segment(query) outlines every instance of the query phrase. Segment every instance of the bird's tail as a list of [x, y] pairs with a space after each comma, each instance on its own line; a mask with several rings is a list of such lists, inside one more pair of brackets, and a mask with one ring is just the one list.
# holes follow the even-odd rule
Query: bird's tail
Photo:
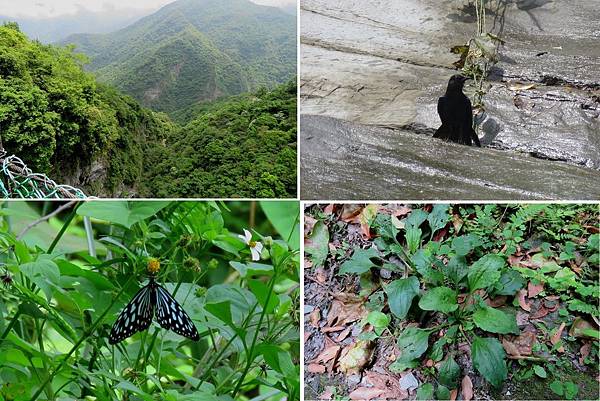
[[446, 125], [442, 124], [436, 131], [434, 135], [432, 136], [435, 138], [446, 140], [450, 139], [451, 135], [451, 128]]

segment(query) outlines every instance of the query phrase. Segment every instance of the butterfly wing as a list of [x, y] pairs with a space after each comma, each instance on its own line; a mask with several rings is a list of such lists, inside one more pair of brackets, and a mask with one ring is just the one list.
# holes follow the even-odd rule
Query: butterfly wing
[[199, 340], [199, 334], [194, 324], [191, 319], [175, 299], [160, 285], [156, 284], [156, 318], [161, 327], [171, 330], [178, 334], [191, 339], [195, 341]]
[[119, 315], [111, 330], [109, 337], [109, 344], [115, 344], [129, 337], [139, 331], [147, 329], [152, 321], [154, 309], [153, 295], [152, 293], [154, 290], [151, 282], [139, 290], [130, 302], [126, 306]]

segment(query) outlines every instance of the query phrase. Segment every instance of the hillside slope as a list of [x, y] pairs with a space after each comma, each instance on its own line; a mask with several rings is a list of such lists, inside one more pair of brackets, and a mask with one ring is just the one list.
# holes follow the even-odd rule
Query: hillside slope
[[146, 106], [159, 111], [172, 112], [200, 101], [209, 101], [225, 96], [251, 91], [262, 86], [270, 87], [288, 80], [296, 73], [296, 21], [294, 17], [276, 8], [257, 5], [247, 0], [177, 0], [130, 26], [111, 34], [97, 35], [91, 34], [70, 36], [62, 44], [75, 44], [77, 52], [85, 53], [92, 60], [88, 68], [96, 73], [100, 81], [113, 85], [129, 94]]

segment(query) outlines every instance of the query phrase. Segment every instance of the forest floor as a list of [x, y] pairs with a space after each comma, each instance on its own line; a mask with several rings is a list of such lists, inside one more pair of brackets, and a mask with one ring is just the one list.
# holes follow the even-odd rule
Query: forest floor
[[[304, 317], [305, 398], [326, 400], [417, 399], [597, 399], [600, 390], [598, 364], [598, 222], [598, 205], [368, 205], [311, 205], [305, 211], [305, 256]], [[486, 287], [473, 291], [471, 274], [478, 262], [499, 255], [502, 266]], [[423, 301], [437, 287], [456, 294], [454, 309], [442, 311], [439, 303], [428, 308]], [[499, 359], [494, 360], [494, 353], [486, 354], [492, 372], [486, 372], [474, 344], [483, 338], [497, 343]], [[487, 324], [477, 317], [479, 308], [508, 317], [510, 330]], [[417, 283], [412, 297], [409, 285], [394, 294], [392, 287], [411, 281]], [[421, 342], [408, 333], [428, 333]], [[456, 277], [452, 276], [451, 269], [463, 271]], [[427, 263], [420, 263], [424, 255], [430, 256]]]

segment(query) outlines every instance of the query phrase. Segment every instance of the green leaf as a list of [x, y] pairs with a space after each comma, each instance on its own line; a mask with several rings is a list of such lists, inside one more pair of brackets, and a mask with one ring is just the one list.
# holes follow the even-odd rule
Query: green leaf
[[461, 372], [461, 370], [459, 366], [453, 358], [450, 355], [441, 365], [439, 369], [439, 380], [441, 384], [454, 390], [457, 386], [457, 382]]
[[499, 387], [507, 377], [507, 369], [505, 359], [506, 354], [500, 342], [494, 338], [484, 338], [475, 336], [471, 348], [471, 355], [475, 369], [489, 382], [495, 387]]
[[305, 242], [305, 253], [312, 256], [310, 257], [314, 267], [323, 266], [328, 254], [329, 232], [327, 227], [323, 221], [317, 221], [314, 226], [312, 231]]
[[422, 231], [420, 228], [410, 227], [406, 229], [406, 239], [408, 250], [411, 255], [415, 253], [419, 248], [421, 244], [421, 239]]
[[534, 373], [538, 376], [542, 378], [547, 378], [547, 374], [544, 368], [538, 365], [534, 365], [536, 366], [533, 366]]
[[469, 268], [468, 277], [469, 289], [471, 293], [478, 289], [486, 288], [496, 283], [499, 279], [501, 274], [500, 269], [505, 265], [505, 261], [501, 256], [493, 254], [489, 254], [484, 256], [477, 261]]
[[270, 314], [274, 311], [278, 304], [278, 298], [272, 290], [267, 305], [267, 298], [269, 294], [269, 287], [263, 282], [259, 280], [248, 280], [248, 287], [256, 297], [266, 312]]
[[273, 226], [278, 232], [282, 239], [286, 241], [292, 250], [298, 250], [300, 246], [300, 206], [298, 201], [261, 201], [260, 204], [263, 211]]
[[493, 308], [486, 305], [485, 307], [478, 308], [473, 315], [473, 323], [480, 328], [486, 331], [499, 334], [507, 334], [511, 333], [518, 334], [519, 332], [515, 316], [504, 312], [498, 309]]
[[448, 313], [454, 311], [458, 308], [457, 299], [457, 292], [447, 287], [436, 287], [426, 292], [419, 302], [419, 307], [424, 310], [437, 311]]
[[520, 273], [514, 270], [508, 270], [503, 272], [496, 286], [500, 289], [495, 293], [498, 295], [507, 295], [512, 296], [516, 294], [525, 284], [525, 280]]
[[372, 311], [367, 315], [366, 320], [366, 322], [372, 325], [373, 327], [378, 328], [383, 328], [387, 327], [390, 322], [390, 320], [389, 316], [381, 312], [377, 311]]
[[445, 275], [457, 286], [463, 278], [467, 275], [468, 271], [466, 260], [464, 256], [453, 256], [449, 261], [447, 265], [444, 270]]
[[431, 228], [432, 234], [444, 227], [449, 219], [448, 209], [450, 205], [446, 204], [435, 204], [431, 212], [427, 217], [427, 220]]
[[418, 249], [412, 257], [412, 261], [414, 264], [418, 273], [421, 275], [426, 282], [436, 285], [443, 282], [444, 276], [442, 272], [438, 271], [432, 267], [435, 260], [433, 253], [430, 249]]
[[552, 391], [559, 396], [561, 396], [564, 394], [564, 390], [562, 382], [555, 380], [549, 386]]
[[412, 227], [417, 228], [427, 219], [428, 213], [421, 209], [414, 209], [410, 214], [404, 221], [406, 229], [407, 228]]
[[416, 398], [418, 400], [428, 401], [433, 399], [433, 385], [430, 383], [426, 383], [419, 387], [417, 391]]
[[230, 265], [239, 272], [242, 278], [251, 277], [255, 275], [271, 275], [275, 268], [271, 265], [259, 263], [251, 262], [247, 263], [243, 263], [232, 261], [230, 261]]
[[577, 385], [570, 381], [568, 381], [564, 383], [564, 394], [566, 399], [574, 399], [577, 394], [579, 389]]
[[428, 339], [430, 334], [429, 330], [420, 329], [413, 327], [407, 328], [401, 333], [397, 343], [401, 354], [399, 358], [390, 366], [390, 370], [396, 372], [400, 372], [410, 367], [416, 366], [416, 362], [415, 360], [425, 353], [428, 347]]
[[398, 319], [404, 319], [408, 312], [415, 296], [419, 295], [419, 288], [420, 286], [417, 277], [413, 276], [407, 278], [395, 280], [383, 288], [387, 294], [390, 310]]
[[77, 214], [83, 216], [87, 216], [98, 219], [107, 221], [130, 228], [136, 223], [156, 214], [159, 211], [171, 203], [168, 201], [132, 201], [120, 200], [118, 201], [87, 201], [77, 209]]
[[444, 346], [447, 342], [447, 337], [445, 336], [438, 340], [434, 343], [429, 354], [429, 356], [432, 360], [436, 362], [440, 361], [443, 357], [443, 354]]
[[467, 235], [459, 236], [452, 239], [452, 246], [457, 256], [465, 256], [469, 254], [480, 242], [479, 238], [471, 234]]
[[436, 395], [438, 400], [449, 400], [450, 398], [450, 392], [448, 388], [442, 385], [439, 385], [436, 391]]
[[378, 266], [372, 262], [371, 258], [379, 257], [379, 254], [375, 248], [364, 249], [356, 248], [351, 258], [343, 263], [340, 268], [339, 275], [352, 273], [361, 274], [369, 271], [371, 267]]

